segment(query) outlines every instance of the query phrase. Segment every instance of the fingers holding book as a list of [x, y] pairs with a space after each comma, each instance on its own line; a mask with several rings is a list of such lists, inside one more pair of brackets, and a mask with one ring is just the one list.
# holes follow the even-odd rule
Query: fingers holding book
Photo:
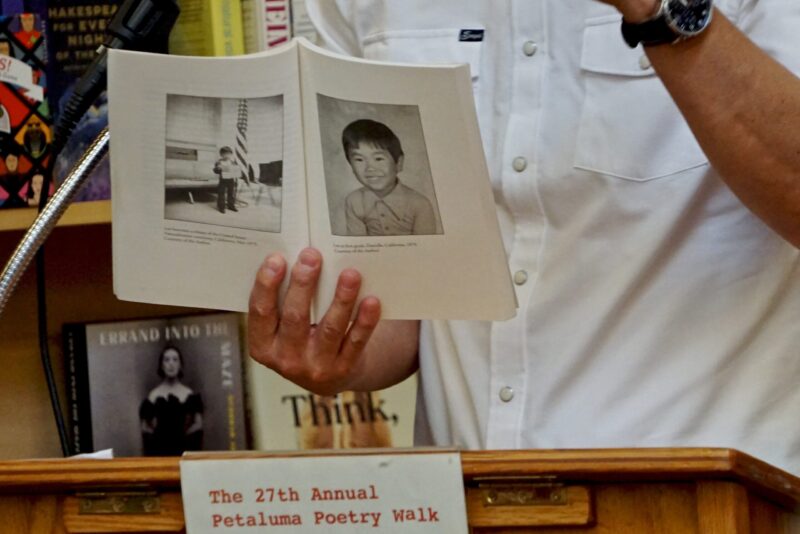
[[[278, 305], [280, 287], [287, 270], [286, 261], [278, 254], [269, 255], [260, 267], [250, 298], [248, 324], [250, 354], [254, 359], [308, 390], [320, 394], [333, 394], [347, 389], [357, 376], [363, 363], [363, 351], [380, 318], [380, 303], [376, 297], [367, 297], [356, 305], [361, 284], [361, 275], [353, 269], [345, 269], [339, 276], [333, 301], [317, 326], [310, 323], [310, 307], [316, 291], [323, 258], [317, 250], [308, 247], [302, 251], [291, 270], [289, 286], [282, 306]], [[357, 305], [357, 313], [351, 324], [351, 318]]]

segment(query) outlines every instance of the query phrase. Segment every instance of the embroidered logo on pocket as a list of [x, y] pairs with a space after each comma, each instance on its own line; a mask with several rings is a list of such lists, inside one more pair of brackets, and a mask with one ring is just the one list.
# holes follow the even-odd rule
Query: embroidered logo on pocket
[[484, 34], [484, 30], [478, 29], [462, 29], [459, 33], [459, 42], [479, 42], [483, 41]]

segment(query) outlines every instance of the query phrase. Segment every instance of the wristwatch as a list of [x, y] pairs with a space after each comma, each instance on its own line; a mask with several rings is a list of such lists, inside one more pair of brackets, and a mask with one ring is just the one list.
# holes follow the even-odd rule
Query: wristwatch
[[647, 46], [669, 43], [675, 43], [697, 35], [706, 29], [711, 21], [713, 0], [660, 0], [660, 5], [655, 14], [649, 19], [640, 23], [628, 23], [623, 18], [622, 27], [622, 34], [625, 41], [632, 49], [640, 43]]

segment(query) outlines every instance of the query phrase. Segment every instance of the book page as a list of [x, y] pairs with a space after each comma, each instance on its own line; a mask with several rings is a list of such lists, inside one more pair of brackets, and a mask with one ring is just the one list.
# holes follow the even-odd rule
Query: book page
[[114, 291], [119, 299], [238, 311], [247, 311], [249, 293], [258, 267], [269, 252], [278, 251], [293, 259], [308, 239], [300, 111], [297, 50], [294, 44], [270, 52], [232, 58], [195, 58], [114, 51], [110, 54], [109, 86], [112, 186]]
[[384, 319], [474, 319], [501, 320], [513, 316], [516, 305], [501, 238], [475, 112], [468, 66], [403, 66], [340, 57], [303, 42], [300, 51], [311, 243], [323, 252], [324, 269], [318, 294], [317, 313], [323, 313], [333, 296], [337, 275], [345, 267], [355, 267], [364, 275], [362, 294], [380, 297]]

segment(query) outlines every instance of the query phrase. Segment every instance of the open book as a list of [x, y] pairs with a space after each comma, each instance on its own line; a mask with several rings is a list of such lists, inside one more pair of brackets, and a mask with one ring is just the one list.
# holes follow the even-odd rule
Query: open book
[[415, 66], [386, 64], [337, 56], [300, 39], [267, 53], [221, 58], [168, 56], [111, 50], [109, 62], [109, 113], [111, 144], [114, 291], [120, 299], [245, 312], [256, 271], [266, 255], [279, 250], [292, 264], [302, 247], [313, 246], [323, 252], [323, 269], [313, 314], [320, 318], [332, 299], [338, 274], [345, 267], [356, 267], [363, 275], [362, 295], [373, 294], [381, 299], [384, 319], [506, 319], [514, 315], [516, 307], [479, 134], [468, 66]]

